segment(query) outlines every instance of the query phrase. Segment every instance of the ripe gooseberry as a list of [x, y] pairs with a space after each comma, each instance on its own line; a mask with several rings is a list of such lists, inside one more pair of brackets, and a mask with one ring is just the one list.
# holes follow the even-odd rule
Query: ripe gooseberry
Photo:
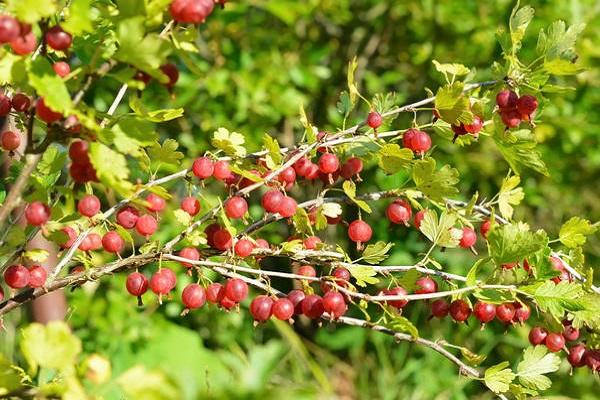
[[33, 288], [37, 288], [41, 287], [45, 284], [47, 277], [47, 270], [43, 267], [39, 265], [33, 265], [28, 268], [29, 274], [29, 280], [28, 285]]
[[343, 295], [338, 292], [333, 291], [329, 291], [324, 295], [322, 299], [322, 303], [324, 311], [330, 315], [332, 319], [336, 319], [344, 315], [347, 310], [347, 306]]
[[151, 193], [146, 197], [146, 201], [150, 204], [146, 207], [148, 211], [154, 212], [161, 212], [166, 206], [166, 200], [163, 198], [153, 193]]
[[45, 204], [38, 201], [34, 201], [27, 206], [25, 210], [25, 217], [29, 225], [40, 226], [46, 223], [50, 216], [50, 211], [49, 207]]
[[323, 302], [321, 296], [314, 294], [312, 294], [305, 297], [302, 301], [302, 313], [307, 317], [311, 319], [317, 319], [321, 317], [324, 311]]
[[58, 24], [48, 30], [45, 35], [46, 42], [52, 49], [56, 50], [63, 51], [67, 49], [71, 46], [72, 40], [72, 36], [68, 33], [63, 30]]
[[99, 213], [101, 208], [101, 204], [99, 199], [94, 195], [87, 195], [78, 201], [78, 211], [82, 216], [91, 217]]
[[535, 327], [530, 330], [528, 337], [530, 343], [534, 346], [539, 345], [544, 343], [548, 335], [548, 333], [545, 328], [539, 327]]
[[416, 289], [414, 294], [429, 294], [437, 292], [438, 286], [435, 280], [430, 277], [426, 276], [427, 277], [422, 277], [417, 280], [415, 284]]
[[[179, 251], [178, 256], [184, 258], [195, 261], [198, 261], [200, 258], [200, 251], [193, 247], [184, 247]], [[193, 264], [186, 262], [181, 262], [182, 265], [187, 268], [192, 268]]]
[[14, 289], [18, 289], [26, 287], [29, 283], [30, 278], [30, 274], [28, 269], [22, 265], [10, 265], [4, 272], [3, 276], [5, 281], [8, 286]]
[[380, 113], [373, 111], [368, 114], [367, 119], [367, 123], [371, 128], [376, 129], [380, 127], [382, 125], [383, 119]]
[[183, 199], [181, 203], [181, 209], [191, 216], [193, 216], [197, 215], [200, 211], [201, 207], [200, 203], [198, 199], [192, 196], [188, 196]]
[[128, 275], [126, 281], [126, 288], [129, 293], [133, 296], [137, 296], [138, 297], [143, 295], [147, 291], [148, 287], [148, 280], [145, 275], [141, 273], [136, 271]]
[[15, 111], [20, 112], [24, 112], [28, 110], [31, 106], [31, 99], [26, 94], [22, 93], [17, 93], [13, 96], [12, 101], [12, 107]]
[[196, 283], [189, 284], [183, 289], [181, 299], [182, 297], [182, 302], [186, 309], [196, 309], [201, 307], [205, 304], [206, 300], [206, 292], [203, 287]]
[[139, 217], [139, 211], [135, 208], [130, 206], [126, 206], [119, 209], [116, 214], [116, 222], [123, 227], [127, 229], [133, 228], [136, 224]]
[[249, 310], [255, 321], [260, 322], [265, 322], [271, 317], [272, 313], [273, 303], [273, 299], [268, 296], [264, 295], [260, 295], [253, 299], [250, 305]]
[[214, 0], [173, 0], [170, 5], [169, 10], [174, 20], [180, 23], [184, 23], [199, 24], [204, 22], [205, 18], [212, 13], [214, 6]]
[[123, 250], [125, 243], [123, 238], [115, 231], [108, 231], [102, 238], [102, 245], [105, 251], [112, 253], [119, 253]]
[[234, 247], [234, 251], [237, 256], [241, 257], [245, 257], [249, 256], [252, 252], [254, 248], [254, 245], [250, 240], [246, 239], [239, 239], [236, 243]]
[[431, 305], [431, 308], [432, 316], [438, 318], [443, 318], [447, 316], [449, 312], [450, 305], [448, 304], [446, 300], [442, 299], [437, 299], [439, 300], [435, 300]]
[[507, 324], [512, 323], [513, 320], [515, 316], [516, 311], [514, 305], [511, 303], [505, 303], [498, 306], [497, 305], [496, 311], [496, 315], [498, 320], [502, 322]]
[[459, 243], [460, 247], [465, 248], [470, 248], [475, 245], [477, 238], [476, 234], [474, 230], [468, 227], [463, 227], [462, 230], [462, 236]]
[[11, 131], [6, 131], [1, 134], [0, 140], [2, 148], [7, 151], [14, 151], [20, 146], [21, 142], [21, 138], [19, 134], [15, 132]]
[[449, 311], [450, 316], [457, 322], [463, 322], [467, 320], [471, 313], [471, 309], [466, 301], [461, 299], [457, 299], [450, 304]]
[[233, 196], [225, 202], [224, 207], [225, 212], [228, 217], [234, 219], [238, 219], [243, 217], [247, 213], [248, 209], [248, 205], [245, 199], [239, 196]]
[[206, 292], [207, 300], [212, 303], [215, 304], [219, 304], [225, 295], [225, 289], [223, 285], [219, 283], [212, 283], [206, 288]]
[[273, 189], [268, 191], [262, 196], [261, 203], [265, 211], [271, 213], [275, 213], [279, 211], [282, 201], [284, 197], [283, 193], [275, 189]]
[[213, 175], [214, 169], [214, 164], [212, 160], [208, 157], [200, 157], [195, 160], [192, 166], [192, 171], [195, 176], [202, 180], [207, 178]]
[[412, 209], [409, 203], [404, 200], [398, 199], [393, 202], [387, 207], [386, 212], [387, 217], [392, 223], [397, 224], [408, 224], [408, 222], [412, 216]]
[[245, 299], [248, 294], [248, 287], [246, 283], [242, 280], [238, 278], [234, 278], [228, 280], [225, 286], [225, 297], [226, 297], [235, 302], [238, 303]]
[[550, 352], [557, 352], [564, 348], [565, 344], [565, 339], [562, 335], [557, 333], [551, 332], [546, 337], [544, 342], [546, 346]]
[[473, 312], [474, 316], [483, 324], [487, 323], [491, 321], [495, 318], [496, 314], [496, 307], [492, 304], [479, 301], [474, 305]]
[[349, 224], [348, 231], [348, 235], [351, 240], [359, 244], [367, 242], [371, 239], [372, 235], [372, 228], [367, 223], [362, 220], [356, 220]]
[[156, 219], [152, 216], [147, 214], [138, 218], [135, 224], [136, 231], [141, 235], [147, 238], [153, 234], [156, 230], [158, 226]]
[[278, 298], [273, 304], [272, 309], [272, 313], [274, 317], [278, 319], [283, 321], [291, 319], [294, 314], [295, 309], [294, 305], [290, 299], [286, 298]]

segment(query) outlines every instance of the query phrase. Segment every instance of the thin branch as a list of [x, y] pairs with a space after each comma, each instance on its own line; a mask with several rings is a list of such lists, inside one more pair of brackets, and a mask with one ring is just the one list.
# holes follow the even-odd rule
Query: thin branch
[[2, 226], [14, 208], [17, 207], [20, 202], [22, 193], [25, 189], [27, 181], [41, 159], [41, 155], [37, 154], [26, 156], [25, 164], [13, 186], [11, 188], [4, 202], [0, 208], [0, 226]]

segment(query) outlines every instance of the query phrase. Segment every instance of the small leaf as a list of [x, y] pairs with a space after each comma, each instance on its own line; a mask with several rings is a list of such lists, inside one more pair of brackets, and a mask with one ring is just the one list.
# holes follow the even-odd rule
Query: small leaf
[[30, 367], [31, 371], [35, 373], [39, 367], [56, 369], [60, 371], [68, 371], [74, 368], [77, 355], [81, 352], [81, 342], [71, 331], [67, 324], [62, 321], [53, 321], [45, 325], [37, 323], [33, 323], [29, 325], [21, 331], [21, 350]]
[[351, 274], [355, 278], [357, 286], [365, 287], [369, 284], [375, 284], [379, 282], [379, 279], [375, 277], [377, 273], [373, 267], [367, 266], [362, 266], [348, 265], [347, 268]]
[[314, 234], [310, 220], [309, 216], [305, 209], [299, 207], [296, 212], [292, 218], [292, 222], [297, 232], [309, 235], [313, 235]]
[[213, 146], [219, 149], [224, 151], [228, 156], [243, 157], [246, 155], [246, 150], [244, 146], [245, 142], [245, 138], [242, 134], [235, 132], [230, 132], [225, 128], [220, 128], [214, 132], [211, 142]]
[[522, 188], [517, 187], [521, 181], [518, 175], [507, 177], [503, 180], [499, 194], [498, 203], [500, 214], [507, 219], [512, 219], [513, 211], [512, 205], [518, 205], [523, 200], [524, 196]]
[[459, 173], [456, 169], [446, 165], [436, 172], [436, 161], [432, 158], [428, 157], [424, 159], [416, 161], [413, 168], [413, 181], [415, 182], [417, 189], [423, 193], [432, 200], [437, 201], [441, 201], [458, 193], [458, 190], [455, 186], [458, 182]]
[[470, 69], [465, 66], [461, 64], [453, 63], [442, 64], [435, 60], [432, 60], [433, 63], [437, 71], [444, 74], [448, 74], [456, 76], [461, 76], [469, 74]]
[[175, 218], [181, 225], [185, 226], [189, 226], [192, 220], [192, 216], [183, 210], [181, 209], [177, 209], [173, 211]]
[[399, 144], [391, 143], [383, 145], [377, 154], [379, 167], [387, 174], [394, 174], [409, 166], [414, 156], [412, 150], [405, 148], [400, 148]]
[[283, 158], [279, 144], [276, 139], [267, 133], [263, 134], [263, 139], [265, 147], [268, 152], [266, 159], [266, 164], [269, 169], [273, 170], [280, 166]]
[[503, 393], [509, 390], [509, 386], [511, 382], [515, 379], [515, 374], [508, 368], [509, 364], [506, 360], [494, 366], [489, 368], [485, 371], [484, 378], [485, 383], [487, 387], [495, 393]]
[[440, 115], [442, 120], [452, 125], [459, 125], [463, 123], [467, 124], [472, 123], [473, 119], [469, 98], [463, 94], [464, 86], [462, 82], [456, 82], [439, 88], [436, 94], [435, 103], [435, 107]]
[[421, 223], [420, 230], [433, 244], [443, 247], [451, 247], [449, 248], [457, 247], [461, 238], [457, 237], [452, 234], [453, 228], [457, 218], [455, 216], [444, 211], [441, 215], [439, 219], [435, 211], [427, 209], [424, 214], [424, 217]]
[[477, 282], [477, 276], [481, 267], [485, 265], [486, 263], [490, 261], [490, 257], [485, 257], [487, 258], [483, 258], [476, 261], [469, 271], [466, 276], [466, 285], [469, 286], [474, 286]]
[[30, 24], [35, 24], [42, 19], [50, 17], [57, 12], [57, 5], [55, 0], [7, 0], [7, 10], [17, 17], [19, 21]]
[[31, 250], [27, 250], [22, 256], [26, 258], [33, 262], [41, 263], [46, 261], [48, 259], [49, 253], [47, 250], [41, 249], [33, 249]]
[[156, 143], [148, 149], [148, 154], [150, 158], [153, 162], [158, 162], [166, 164], [176, 165], [180, 165], [180, 161], [184, 156], [182, 152], [176, 151], [179, 146], [178, 142], [173, 139], [167, 139], [161, 144]]
[[460, 349], [461, 353], [470, 365], [477, 366], [481, 364], [487, 357], [484, 355], [477, 354], [465, 347], [461, 347]]
[[368, 213], [372, 211], [370, 207], [366, 202], [362, 200], [356, 199], [356, 186], [354, 182], [350, 180], [345, 180], [343, 184], [343, 189], [346, 195], [358, 206], [363, 210]]
[[387, 259], [389, 250], [395, 245], [392, 243], [388, 243], [381, 241], [376, 242], [378, 243], [368, 245], [365, 249], [363, 253], [361, 258], [366, 262], [370, 264], [378, 264]]
[[548, 353], [546, 346], [536, 346], [530, 347], [524, 350], [524, 357], [517, 367], [517, 375], [521, 384], [527, 388], [537, 390], [544, 390], [549, 389], [552, 383], [550, 379], [543, 375], [557, 371], [561, 363], [560, 357], [553, 353]]
[[584, 245], [586, 241], [586, 236], [594, 233], [596, 229], [588, 220], [577, 217], [571, 217], [561, 228], [559, 234], [559, 240], [566, 246], [570, 248], [576, 248]]
[[414, 338], [418, 338], [419, 334], [418, 330], [412, 322], [406, 318], [400, 315], [395, 315], [389, 325], [394, 331], [399, 332], [405, 332], [409, 334]]

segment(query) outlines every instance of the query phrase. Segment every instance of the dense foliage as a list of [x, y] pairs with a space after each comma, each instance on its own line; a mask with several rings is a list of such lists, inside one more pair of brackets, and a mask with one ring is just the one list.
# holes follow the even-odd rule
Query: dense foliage
[[[598, 95], [591, 88], [598, 72], [585, 70], [596, 31], [585, 31], [585, 25], [534, 17], [533, 7], [495, 2], [491, 5], [408, 2], [297, 2], [280, 0], [261, 5], [192, 0], [3, 0], [0, 21], [0, 116], [7, 120], [0, 136], [7, 164], [0, 207], [2, 274], [0, 313], [6, 326], [0, 396], [79, 398], [315, 397], [323, 393], [346, 397], [468, 397], [474, 395], [523, 398], [552, 391], [592, 397], [600, 359], [600, 290], [593, 283], [598, 250], [594, 237], [600, 212], [588, 179], [599, 169], [591, 130], [599, 124], [595, 113], [580, 121]], [[27, 324], [22, 306], [33, 299], [69, 287], [69, 323]], [[56, 249], [40, 248], [33, 239], [43, 236]], [[577, 151], [582, 163], [564, 156]], [[576, 38], [586, 34], [582, 53]]]

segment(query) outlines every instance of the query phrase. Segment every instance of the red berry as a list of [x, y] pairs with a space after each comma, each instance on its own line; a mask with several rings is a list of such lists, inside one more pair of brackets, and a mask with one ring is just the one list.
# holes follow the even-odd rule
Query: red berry
[[565, 339], [561, 334], [550, 332], [552, 333], [548, 333], [547, 337], [545, 339], [545, 344], [549, 351], [552, 352], [557, 352], [561, 350], [565, 345]]
[[512, 322], [515, 316], [516, 312], [514, 305], [511, 303], [507, 303], [497, 306], [496, 311], [496, 315], [499, 321], [503, 322], [507, 324]]
[[143, 295], [147, 291], [148, 287], [148, 280], [144, 274], [137, 272], [133, 272], [127, 276], [126, 283], [126, 288], [129, 293], [133, 296], [137, 296], [138, 297]]
[[212, 236], [213, 247], [219, 250], [224, 251], [230, 249], [232, 246], [232, 237], [230, 232], [225, 228], [221, 228], [214, 232]]
[[[390, 289], [386, 289], [381, 292], [387, 296], [407, 296], [407, 291], [402, 287], [398, 286]], [[397, 300], [390, 300], [385, 302], [390, 305], [399, 309], [403, 308], [408, 304], [408, 300], [402, 299]]]
[[91, 217], [99, 213], [101, 208], [101, 204], [99, 199], [94, 195], [87, 195], [78, 201], [78, 211], [82, 216]]
[[195, 160], [192, 166], [192, 171], [195, 176], [202, 180], [207, 178], [213, 175], [214, 169], [214, 164], [212, 160], [208, 157], [200, 157]]
[[520, 125], [521, 121], [521, 115], [517, 110], [513, 109], [508, 109], [510, 110], [505, 110], [501, 111], [501, 118], [503, 123], [509, 128], [514, 128]]
[[242, 280], [238, 278], [234, 278], [228, 280], [225, 286], [225, 297], [226, 297], [235, 302], [238, 303], [242, 301], [247, 297], [248, 293], [248, 287], [246, 283]]
[[450, 304], [449, 311], [450, 315], [455, 321], [459, 322], [463, 322], [467, 320], [471, 313], [471, 309], [466, 301], [459, 299], [454, 301]]
[[411, 149], [416, 153], [421, 155], [428, 151], [431, 147], [432, 143], [430, 136], [425, 132], [421, 131], [416, 131], [411, 141]]
[[25, 217], [29, 225], [40, 226], [46, 223], [50, 216], [50, 210], [48, 206], [38, 201], [36, 201], [31, 203], [26, 207], [25, 212]]
[[214, 234], [219, 230], [222, 228], [219, 224], [215, 223], [212, 224], [207, 226], [204, 231], [207, 238], [207, 244], [211, 247], [215, 248], [214, 241]]
[[539, 345], [544, 343], [548, 335], [548, 333], [544, 328], [540, 327], [535, 327], [530, 330], [530, 332], [528, 338], [529, 338], [529, 342], [534, 346]]
[[45, 284], [47, 277], [47, 270], [43, 267], [38, 265], [34, 265], [28, 268], [29, 274], [29, 281], [28, 285], [33, 288], [37, 288], [41, 287]]
[[306, 297], [306, 295], [302, 290], [298, 289], [293, 289], [288, 293], [287, 298], [291, 301], [294, 306], [294, 314], [298, 315], [303, 313], [302, 312], [302, 304], [304, 300]]
[[487, 303], [479, 301], [475, 304], [473, 309], [473, 313], [475, 317], [483, 324], [487, 323], [491, 321], [495, 318], [496, 314], [496, 307], [492, 304]]
[[316, 277], [317, 274], [316, 273], [315, 268], [310, 265], [303, 265], [298, 268], [298, 275], [300, 275], [308, 277]]
[[181, 209], [190, 215], [193, 216], [197, 215], [200, 211], [201, 207], [199, 200], [192, 196], [188, 196], [183, 199], [181, 203]]
[[529, 306], [517, 302], [516, 304], [515, 302], [515, 314], [512, 322], [516, 322], [522, 325], [522, 324], [530, 318], [531, 312]]
[[24, 112], [30, 109], [31, 105], [31, 99], [26, 94], [22, 93], [17, 93], [13, 96], [12, 101], [12, 107], [15, 111], [20, 112]]
[[600, 369], [600, 351], [598, 350], [592, 350], [590, 349], [585, 352], [584, 356], [584, 360], [586, 364], [592, 371], [592, 372], [597, 373]]
[[480, 227], [480, 232], [482, 236], [486, 239], [487, 239], [487, 236], [491, 228], [491, 221], [489, 220], [484, 220]]
[[204, 22], [205, 18], [210, 15], [214, 7], [214, 0], [173, 0], [170, 5], [170, 13], [174, 20], [180, 23], [184, 23], [199, 24]]
[[347, 310], [347, 306], [343, 295], [338, 292], [330, 291], [325, 294], [322, 299], [322, 303], [324, 311], [330, 315], [333, 319], [337, 319], [345, 314]]
[[230, 169], [228, 161], [220, 160], [214, 163], [213, 172], [213, 176], [217, 179], [223, 181], [228, 180], [226, 179], [231, 179], [232, 173]]
[[29, 283], [30, 278], [30, 274], [28, 269], [22, 265], [12, 265], [7, 268], [4, 272], [4, 280], [8, 286], [14, 289], [18, 289], [26, 287]]
[[288, 218], [293, 216], [296, 212], [297, 208], [297, 204], [296, 200], [291, 197], [287, 196], [284, 196], [281, 202], [278, 212], [283, 218]]
[[371, 128], [375, 129], [379, 128], [382, 124], [383, 119], [380, 113], [373, 111], [368, 114], [367, 119], [367, 123]]
[[236, 306], [237, 302], [234, 301], [230, 299], [226, 296], [224, 296], [219, 303], [219, 306], [227, 310], [229, 310]]
[[36, 111], [38, 117], [43, 121], [48, 124], [55, 122], [63, 118], [62, 114], [53, 110], [48, 106], [46, 105], [43, 97], [40, 97], [37, 102], [37, 106]]
[[226, 215], [230, 218], [235, 219], [241, 218], [247, 213], [248, 209], [248, 205], [245, 199], [239, 196], [233, 196], [225, 202], [224, 207]]
[[518, 99], [516, 103], [516, 107], [518, 111], [521, 115], [531, 116], [536, 110], [538, 106], [538, 101], [534, 96], [528, 95], [523, 95]]
[[350, 281], [351, 275], [348, 269], [341, 267], [338, 267], [333, 270], [333, 275], [336, 279], [337, 277], [336, 282], [338, 285], [346, 287], [348, 282]]
[[431, 311], [433, 316], [439, 318], [443, 318], [448, 315], [450, 306], [446, 301], [442, 299], [438, 299], [431, 304]]
[[465, 248], [469, 248], [475, 245], [477, 238], [476, 234], [474, 230], [468, 227], [463, 227], [462, 230], [462, 238], [461, 238], [459, 243], [460, 247]]
[[19, 134], [15, 132], [11, 131], [6, 131], [1, 134], [1, 145], [4, 150], [9, 151], [14, 151], [20, 146], [21, 142], [21, 138]]
[[0, 94], [0, 117], [4, 117], [9, 114], [10, 110], [11, 110], [12, 104], [10, 98], [5, 95], [1, 93]]
[[552, 263], [552, 268], [560, 272], [560, 275], [551, 279], [557, 284], [561, 282], [562, 281], [571, 281], [571, 277], [560, 258], [551, 255], [550, 259], [551, 265]]
[[73, 162], [80, 164], [89, 164], [90, 162], [88, 151], [89, 147], [88, 142], [80, 140], [76, 140], [71, 143], [69, 147], [69, 156]]
[[465, 124], [464, 127], [465, 131], [474, 135], [475, 136], [479, 135], [478, 134], [481, 130], [483, 126], [483, 122], [482, 118], [476, 115], [473, 118], [473, 122], [470, 124]]
[[122, 237], [115, 231], [109, 231], [103, 236], [102, 241], [102, 245], [105, 251], [112, 253], [119, 253], [124, 249], [125, 243]]
[[372, 230], [370, 226], [365, 222], [361, 220], [356, 220], [349, 224], [348, 231], [348, 236], [353, 242], [360, 243], [368, 242], [372, 236]]
[[260, 295], [255, 298], [251, 302], [249, 310], [255, 321], [260, 322], [264, 322], [268, 320], [272, 315], [273, 301], [269, 296], [264, 295]]
[[517, 94], [511, 90], [505, 89], [501, 91], [496, 95], [496, 104], [502, 109], [514, 108], [516, 106], [518, 98]]
[[167, 295], [174, 286], [172, 278], [169, 273], [163, 272], [167, 269], [161, 269], [154, 274], [151, 278], [149, 282], [149, 287], [155, 294], [160, 295]]
[[149, 211], [154, 212], [161, 212], [166, 206], [166, 200], [163, 198], [153, 193], [151, 193], [146, 197], [146, 201], [150, 204], [146, 207]]
[[295, 182], [296, 178], [296, 172], [294, 168], [292, 167], [288, 167], [282, 171], [281, 172], [278, 176], [278, 181], [284, 184], [285, 185], [291, 185]]
[[156, 220], [153, 216], [149, 215], [143, 215], [137, 219], [135, 226], [137, 232], [141, 235], [147, 237], [151, 236], [156, 230], [158, 226], [158, 224]]
[[295, 307], [291, 300], [287, 298], [280, 298], [273, 303], [272, 309], [272, 313], [274, 317], [278, 319], [283, 321], [291, 319], [294, 314]]
[[168, 78], [169, 79], [167, 83], [165, 84], [168, 89], [172, 89], [175, 85], [177, 82], [179, 78], [179, 73], [178, 69], [176, 65], [172, 63], [168, 63], [161, 66], [160, 69]]
[[8, 43], [16, 39], [20, 34], [20, 26], [18, 22], [14, 17], [7, 15], [0, 15], [0, 45], [3, 44]]
[[137, 70], [133, 78], [134, 79], [138, 81], [143, 82], [146, 86], [152, 79], [152, 77], [143, 71], [139, 70]]
[[464, 135], [468, 133], [466, 129], [464, 124], [461, 123], [460, 125], [451, 125], [451, 128], [455, 135], [455, 137]]
[[265, 239], [259, 238], [255, 240], [256, 244], [256, 247], [260, 249], [270, 249], [270, 245], [269, 244]]
[[429, 294], [437, 292], [438, 288], [436, 281], [431, 278], [427, 276], [426, 277], [422, 277], [417, 280], [415, 284], [416, 287], [415, 294]]
[[10, 42], [10, 46], [15, 53], [22, 56], [30, 54], [34, 51], [37, 45], [37, 40], [33, 32], [29, 32], [25, 34], [22, 34]]
[[[179, 257], [185, 258], [190, 260], [197, 261], [200, 259], [200, 253], [196, 248], [192, 247], [184, 247], [178, 253]], [[194, 265], [186, 262], [181, 262], [181, 264], [185, 267], [190, 268], [194, 267], [192, 266]]]
[[206, 293], [205, 289], [196, 283], [191, 283], [186, 286], [182, 292], [182, 302], [187, 309], [196, 309], [201, 307], [205, 304], [206, 300]]
[[139, 217], [139, 211], [135, 208], [130, 206], [126, 206], [119, 209], [116, 214], [116, 222], [123, 227], [127, 229], [132, 229], [136, 224]]
[[585, 357], [586, 349], [585, 345], [581, 344], [577, 344], [569, 349], [567, 359], [573, 368], [579, 368], [585, 366]]
[[320, 171], [326, 174], [331, 174], [338, 170], [339, 166], [339, 162], [338, 158], [335, 154], [329, 153], [325, 153], [321, 155], [321, 156], [318, 162], [319, 168]]
[[70, 66], [67, 62], [61, 61], [60, 61], [53, 64], [53, 69], [59, 77], [63, 78], [67, 76], [71, 71]]
[[[86, 235], [80, 243], [78, 247], [81, 251], [87, 252], [92, 250], [96, 250], [101, 247], [102, 247], [102, 240], [98, 234], [94, 233], [88, 233], [90, 234]], [[98, 238], [100, 238], [99, 243], [99, 248], [98, 245]]]
[[311, 319], [319, 319], [324, 312], [323, 302], [321, 296], [313, 294], [305, 297], [302, 303], [302, 313], [307, 317]]
[[219, 283], [213, 283], [206, 288], [206, 292], [207, 300], [212, 303], [216, 304], [220, 303], [225, 295], [225, 289], [223, 285]]
[[386, 210], [386, 216], [392, 223], [397, 224], [407, 224], [412, 216], [412, 209], [410, 205], [407, 201], [398, 199], [389, 205]]
[[66, 249], [71, 247], [77, 238], [77, 233], [74, 228], [73, 228], [69, 226], [62, 228], [61, 231], [65, 233], [68, 237], [64, 242], [60, 244], [61, 249]]
[[273, 213], [278, 212], [284, 197], [283, 193], [278, 190], [273, 189], [266, 192], [263, 196], [261, 202], [262, 206], [266, 212]]
[[314, 250], [316, 249], [318, 244], [322, 242], [320, 238], [316, 236], [312, 236], [307, 238], [303, 241], [304, 248], [310, 250]]
[[403, 139], [403, 147], [405, 148], [412, 149], [413, 148], [412, 141], [416, 134], [420, 130], [413, 128], [411, 128], [404, 132], [402, 139]]
[[250, 240], [246, 239], [241, 239], [236, 242], [236, 243], [234, 247], [234, 251], [237, 256], [241, 257], [245, 257], [249, 256], [252, 252], [254, 248], [254, 245]]
[[564, 320], [563, 325], [564, 325], [563, 336], [564, 337], [566, 341], [575, 341], [579, 338], [580, 334], [580, 330], [574, 327], [569, 323], [566, 323]]
[[58, 24], [48, 30], [45, 35], [46, 42], [49, 46], [55, 50], [63, 51], [67, 49], [71, 46], [72, 40], [72, 36], [68, 33], [63, 30]]
[[418, 211], [415, 215], [414, 220], [414, 224], [417, 229], [420, 229], [421, 223], [424, 218], [426, 210], [427, 209], [425, 209]]
[[307, 168], [306, 175], [303, 176], [308, 180], [314, 180], [318, 178], [320, 172], [319, 168], [317, 164], [311, 163]]

